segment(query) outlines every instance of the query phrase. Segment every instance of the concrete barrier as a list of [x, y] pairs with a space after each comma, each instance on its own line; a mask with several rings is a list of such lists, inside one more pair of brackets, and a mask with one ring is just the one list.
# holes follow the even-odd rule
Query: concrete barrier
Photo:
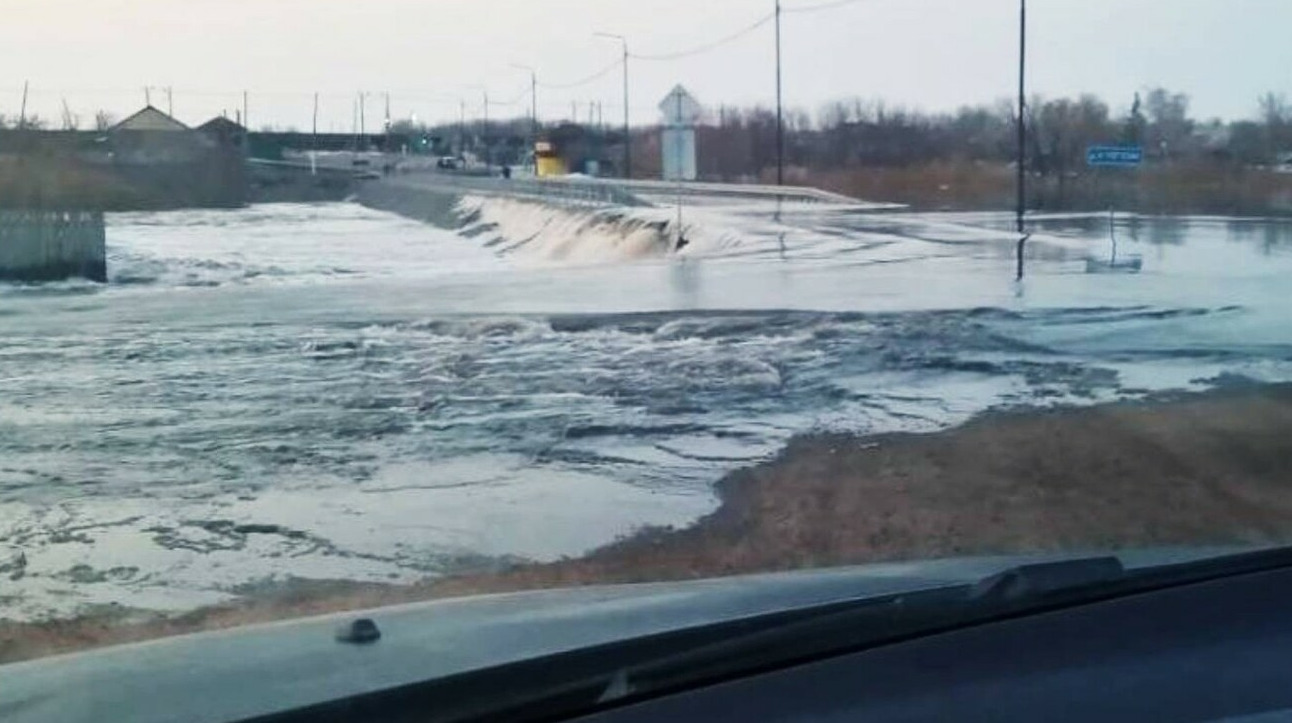
[[371, 181], [361, 185], [356, 195], [358, 201], [366, 207], [398, 214], [442, 228], [456, 230], [465, 225], [465, 220], [457, 211], [458, 204], [467, 195], [465, 191], [447, 186], [420, 186], [382, 181]]
[[46, 281], [80, 277], [101, 282], [107, 281], [104, 218], [102, 212], [34, 210], [0, 210], [0, 279], [23, 281]]

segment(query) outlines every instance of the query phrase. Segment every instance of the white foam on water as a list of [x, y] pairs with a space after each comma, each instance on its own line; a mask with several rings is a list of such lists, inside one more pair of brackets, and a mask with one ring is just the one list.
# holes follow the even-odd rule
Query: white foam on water
[[997, 405], [1087, 404], [1156, 389], [1201, 388], [1242, 376], [1263, 380], [1292, 379], [1292, 336], [1285, 282], [1292, 268], [1285, 229], [1274, 223], [1128, 219], [1126, 247], [1145, 256], [1144, 274], [1109, 279], [1080, 273], [1079, 255], [1107, 241], [1097, 215], [1037, 217], [1029, 279], [1013, 283], [1013, 236], [1007, 213], [968, 217], [753, 203], [694, 204], [682, 209], [686, 248], [675, 250], [675, 210], [667, 207], [600, 211], [474, 197], [458, 209], [473, 218], [465, 234], [451, 233], [347, 203], [112, 216], [108, 235], [115, 283], [4, 286], [0, 328], [0, 617], [70, 616], [103, 603], [175, 611], [226, 599], [260, 582], [291, 577], [405, 582], [507, 561], [575, 555], [644, 524], [685, 524], [712, 509], [711, 483], [727, 471], [773, 455], [793, 433], [812, 431], [935, 431]]
[[464, 235], [484, 238], [501, 253], [514, 255], [533, 262], [585, 264], [610, 263], [664, 256], [668, 250], [667, 236], [649, 219], [620, 210], [606, 211], [557, 206], [508, 198], [469, 196], [458, 202], [458, 214], [474, 220], [461, 231]]
[[355, 204], [270, 204], [235, 210], [195, 210], [158, 213], [125, 213], [108, 215], [107, 244], [110, 285], [146, 285], [166, 288], [258, 283], [304, 283], [375, 278], [421, 278], [485, 271], [501, 266], [498, 256], [447, 231]]

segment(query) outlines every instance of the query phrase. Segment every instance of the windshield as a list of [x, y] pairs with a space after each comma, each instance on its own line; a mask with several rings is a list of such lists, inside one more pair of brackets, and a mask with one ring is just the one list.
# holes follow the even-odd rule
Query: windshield
[[0, 642], [0, 664], [138, 640], [401, 603], [508, 591], [695, 579], [901, 561], [1282, 544], [1292, 529], [1292, 101], [1291, 5], [1251, 0], [834, 0], [404, 2], [397, 0], [283, 2], [8, 0], [0, 28]]

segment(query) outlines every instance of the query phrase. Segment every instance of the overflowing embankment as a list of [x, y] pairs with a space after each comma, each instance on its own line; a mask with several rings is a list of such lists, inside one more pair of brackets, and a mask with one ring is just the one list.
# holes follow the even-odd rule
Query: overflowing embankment
[[657, 209], [594, 202], [580, 198], [572, 192], [546, 198], [533, 194], [480, 193], [471, 188], [452, 185], [382, 182], [363, 185], [357, 199], [366, 206], [398, 214], [476, 238], [499, 252], [539, 261], [586, 263], [610, 262], [661, 256], [675, 250], [677, 231], [672, 216]]

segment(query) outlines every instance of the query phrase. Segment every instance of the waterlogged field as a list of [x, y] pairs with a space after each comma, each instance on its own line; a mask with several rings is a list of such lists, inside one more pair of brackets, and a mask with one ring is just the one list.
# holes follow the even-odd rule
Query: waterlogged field
[[[1292, 226], [1280, 221], [1125, 217], [1118, 219], [1119, 252], [1143, 257], [1140, 275], [1086, 274], [1085, 256], [1109, 254], [1107, 218], [1080, 215], [1037, 218], [1028, 279], [1013, 282], [1013, 237], [1003, 216], [867, 213], [842, 207], [715, 202], [687, 210], [691, 246], [675, 255], [640, 231], [671, 216], [666, 208], [597, 224], [481, 200], [473, 233], [458, 235], [350, 204], [261, 206], [241, 211], [126, 214], [109, 219], [110, 283], [0, 286], [0, 619], [78, 615], [100, 605], [179, 611], [294, 578], [407, 582], [524, 559], [545, 560], [584, 552], [644, 525], [686, 525], [715, 507], [711, 486], [725, 471], [771, 456], [795, 433], [824, 429], [867, 432], [941, 429], [992, 407], [1095, 402], [1164, 390], [1292, 378], [1292, 307], [1284, 288], [1292, 268]], [[534, 225], [570, 232], [526, 233]]]

